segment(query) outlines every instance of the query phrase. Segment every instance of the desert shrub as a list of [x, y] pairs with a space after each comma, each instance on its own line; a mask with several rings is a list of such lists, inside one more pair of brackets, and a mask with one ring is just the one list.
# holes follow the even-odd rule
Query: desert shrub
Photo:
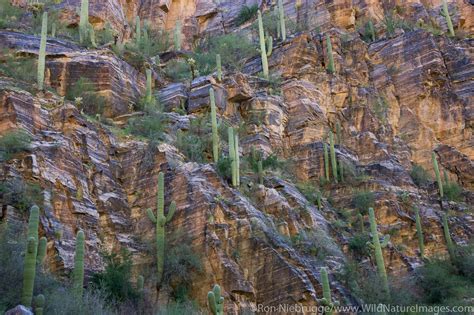
[[464, 277], [450, 260], [446, 259], [432, 259], [417, 271], [419, 276], [419, 283], [424, 292], [424, 299], [426, 303], [433, 304], [441, 304], [445, 305], [452, 304], [461, 305], [465, 304], [468, 298], [474, 298], [474, 279], [470, 278]]
[[430, 183], [432, 182], [432, 179], [430, 175], [421, 165], [415, 164], [414, 163], [412, 170], [410, 171], [410, 175], [414, 183], [419, 187], [425, 187]]
[[10, 205], [22, 212], [26, 212], [33, 204], [41, 205], [43, 200], [42, 192], [41, 187], [37, 184], [25, 182], [20, 179], [10, 179], [0, 183], [0, 194], [2, 202], [7, 205]]
[[180, 130], [177, 134], [177, 138], [176, 147], [191, 161], [200, 163], [204, 163], [208, 161], [210, 156], [210, 152], [212, 152], [212, 144], [210, 120], [208, 115], [205, 115], [191, 120], [189, 129], [185, 131]]
[[94, 274], [92, 278], [92, 282], [98, 290], [106, 294], [108, 300], [113, 302], [136, 301], [139, 296], [139, 294], [132, 285], [130, 281], [132, 265], [131, 254], [123, 248], [119, 253], [107, 253], [103, 254], [106, 265], [105, 271]]
[[231, 159], [227, 156], [221, 156], [218, 161], [216, 165], [216, 170], [220, 177], [229, 182], [231, 181], [232, 177], [232, 171], [231, 167], [232, 163]]
[[202, 266], [200, 258], [194, 251], [190, 244], [189, 240], [182, 232], [178, 231], [171, 236], [167, 242], [165, 265], [163, 277], [163, 283], [170, 286], [172, 289], [172, 295], [175, 300], [179, 302], [185, 302], [187, 301], [190, 284], [194, 276], [202, 271]]
[[458, 201], [462, 200], [462, 189], [457, 183], [453, 182], [447, 182], [449, 183], [444, 183], [443, 188], [445, 197], [449, 200], [452, 201]]
[[241, 25], [250, 20], [256, 17], [258, 9], [259, 9], [257, 4], [255, 4], [251, 6], [243, 5], [240, 10], [236, 20], [237, 24], [237, 25]]
[[188, 80], [192, 79], [192, 75], [191, 70], [189, 65], [186, 61], [182, 60], [173, 60], [169, 62], [168, 62], [164, 70], [164, 71], [166, 75], [167, 76], [174, 81], [179, 81]]
[[25, 247], [23, 240], [21, 228], [19, 224], [3, 223], [0, 226], [0, 280], [0, 312], [2, 315], [5, 311], [14, 307], [20, 303], [21, 293], [21, 285], [17, 285], [22, 283], [23, 265], [23, 257], [22, 257]]
[[364, 233], [365, 234], [360, 233], [362, 234], [357, 234], [349, 240], [349, 249], [353, 251], [356, 255], [363, 256], [368, 256], [370, 252], [367, 243], [370, 239], [369, 235]]
[[375, 196], [373, 192], [367, 191], [361, 191], [354, 194], [352, 200], [353, 206], [363, 214], [367, 213], [369, 207], [374, 207], [375, 201]]
[[16, 154], [22, 152], [28, 151], [31, 142], [31, 138], [24, 130], [19, 129], [19, 130], [8, 131], [4, 135], [0, 137], [0, 162], [9, 160]]
[[17, 80], [24, 81], [29, 83], [33, 83], [37, 80], [36, 67], [36, 60], [32, 58], [23, 56], [17, 56], [8, 52], [8, 50], [4, 50], [0, 55], [0, 74], [4, 75], [4, 76], [13, 78]]
[[172, 302], [166, 305], [167, 306], [160, 307], [159, 312], [158, 310], [157, 315], [180, 315], [184, 314], [195, 315], [202, 315], [202, 311], [198, 308], [200, 307], [195, 302], [191, 301], [186, 301], [184, 302]]
[[[279, 21], [279, 17], [278, 8], [273, 9], [266, 12], [262, 13], [262, 20], [264, 27], [265, 31], [268, 35], [273, 36], [274, 40], [276, 40], [278, 36]], [[285, 18], [287, 19], [285, 20], [287, 36], [294, 33], [299, 30], [304, 30], [305, 25], [299, 25], [292, 19]], [[258, 39], [258, 21], [255, 21], [252, 25], [252, 31]]]
[[11, 5], [11, 1], [9, 0], [0, 0], [0, 29], [3, 28], [12, 28], [16, 27], [19, 23], [20, 18], [22, 14], [23, 13], [21, 9], [15, 6]]
[[156, 140], [162, 140], [167, 123], [166, 117], [162, 113], [158, 112], [151, 112], [144, 116], [140, 117], [136, 117], [129, 120], [127, 126], [125, 130], [126, 132], [135, 136]]
[[263, 158], [263, 154], [261, 151], [257, 151], [253, 146], [250, 153], [250, 154], [244, 157], [245, 160], [248, 164], [250, 168], [254, 173], [258, 172], [258, 163], [261, 159], [262, 163], [262, 166], [263, 170], [268, 169], [276, 169], [280, 168], [284, 165], [284, 161], [279, 160], [277, 155], [273, 154], [268, 155], [266, 158]]
[[248, 58], [249, 58], [257, 53], [255, 46], [251, 43], [247, 37], [233, 33], [225, 35], [208, 37], [208, 40], [204, 41], [202, 45], [196, 49], [194, 57], [201, 75], [205, 75], [214, 71], [216, 67], [215, 57], [217, 53], [221, 55], [222, 65], [228, 70], [240, 70]]
[[317, 188], [312, 184], [309, 182], [306, 182], [302, 183], [298, 183], [296, 186], [298, 189], [305, 197], [311, 204], [316, 205], [317, 203], [318, 197], [320, 198], [321, 197], [321, 193], [318, 188]]
[[67, 99], [75, 102], [80, 110], [87, 114], [92, 115], [98, 114], [102, 115], [104, 110], [106, 101], [104, 97], [98, 94], [98, 91], [95, 83], [88, 79], [83, 77], [82, 77], [70, 87], [68, 89], [66, 95]]

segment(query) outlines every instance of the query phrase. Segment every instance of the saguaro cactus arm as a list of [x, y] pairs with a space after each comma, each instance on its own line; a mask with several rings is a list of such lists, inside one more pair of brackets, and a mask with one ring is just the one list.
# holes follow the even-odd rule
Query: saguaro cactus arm
[[43, 315], [44, 307], [45, 303], [45, 299], [44, 295], [40, 294], [35, 297], [35, 314], [38, 315]]
[[213, 290], [208, 292], [208, 302], [210, 310], [213, 315], [223, 315], [224, 313], [224, 299], [221, 295], [221, 290], [220, 286], [216, 284], [213, 289]]
[[88, 33], [89, 15], [89, 0], [81, 0], [80, 16], [79, 29], [80, 43], [82, 44], [86, 38]]
[[231, 161], [232, 175], [232, 183], [233, 187], [237, 187], [237, 176], [236, 171], [235, 142], [234, 131], [232, 127], [228, 127], [228, 139], [229, 153], [229, 157]]
[[329, 163], [329, 157], [327, 145], [326, 143], [323, 143], [323, 149], [324, 159], [325, 177], [326, 181], [328, 181], [330, 180]]
[[327, 71], [332, 74], [336, 73], [335, 72], [335, 69], [333, 53], [332, 48], [331, 40], [329, 36], [330, 35], [326, 35], [326, 42], [327, 50], [328, 64]]
[[47, 245], [47, 241], [46, 237], [42, 237], [39, 241], [38, 248], [37, 259], [37, 263], [41, 266], [43, 265], [45, 257], [46, 257]]
[[330, 149], [331, 163], [333, 174], [334, 182], [337, 183], [338, 183], [338, 170], [336, 156], [334, 145], [334, 137], [332, 131], [329, 131]]
[[283, 4], [283, 0], [278, 0], [278, 4], [279, 14], [280, 23], [282, 39], [284, 42], [286, 39], [286, 31], [285, 16]]
[[222, 69], [221, 58], [220, 54], [217, 54], [216, 57], [217, 76], [219, 82], [223, 81], [222, 80]]
[[446, 0], [443, 0], [443, 2], [442, 15], [445, 17], [450, 35], [454, 37], [455, 35], [455, 34], [451, 18], [449, 12], [448, 5]]

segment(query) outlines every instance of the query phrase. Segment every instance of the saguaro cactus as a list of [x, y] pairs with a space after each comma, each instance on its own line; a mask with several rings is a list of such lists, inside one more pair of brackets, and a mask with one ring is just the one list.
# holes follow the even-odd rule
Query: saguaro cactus
[[143, 275], [139, 275], [137, 279], [137, 291], [140, 293], [142, 293], [144, 289], [144, 279]]
[[211, 105], [211, 121], [212, 133], [213, 153], [214, 163], [218, 163], [219, 151], [219, 139], [217, 123], [217, 111], [215, 101], [215, 96], [214, 89], [211, 87], [209, 90], [210, 99]]
[[455, 258], [455, 254], [454, 247], [450, 234], [448, 220], [446, 212], [443, 216], [442, 221], [445, 239], [447, 248], [451, 259], [453, 259]]
[[151, 209], [147, 209], [147, 214], [149, 218], [152, 222], [156, 224], [156, 232], [157, 254], [157, 261], [158, 283], [161, 283], [162, 278], [164, 269], [165, 243], [165, 227], [166, 223], [170, 222], [174, 215], [176, 208], [175, 202], [171, 202], [167, 216], [164, 215], [164, 175], [161, 171], [158, 176], [157, 197], [157, 210], [156, 217]]
[[360, 227], [360, 231], [361, 233], [365, 233], [365, 226], [363, 217], [361, 213], [358, 213], [357, 218], [358, 216], [358, 220]]
[[176, 51], [181, 50], [181, 21], [179, 20], [176, 21], [174, 36], [174, 45]]
[[257, 161], [258, 176], [259, 184], [262, 185], [263, 185], [263, 163], [261, 159]]
[[234, 135], [235, 139], [234, 141], [235, 149], [235, 169], [237, 186], [240, 186], [240, 167], [239, 142], [239, 136], [237, 131], [234, 131]]
[[279, 14], [280, 24], [282, 39], [284, 42], [286, 39], [286, 31], [285, 16], [283, 4], [283, 0], [278, 0], [278, 6]]
[[149, 109], [149, 108], [154, 106], [155, 104], [155, 100], [153, 94], [153, 89], [152, 85], [153, 82], [152, 73], [151, 69], [147, 69], [146, 72], [146, 80], [147, 78], [146, 87], [146, 92], [145, 103], [145, 107], [149, 107], [144, 109]]
[[335, 72], [335, 68], [333, 55], [332, 48], [331, 40], [328, 34], [326, 36], [327, 53], [328, 61], [328, 65], [327, 69], [328, 73], [334, 74]]
[[422, 229], [421, 220], [418, 207], [414, 207], [415, 215], [416, 227], [419, 245], [420, 255], [421, 258], [424, 258], [424, 238]]
[[438, 164], [437, 160], [436, 155], [433, 151], [432, 153], [432, 161], [434, 169], [439, 190], [440, 198], [443, 198], [444, 194], [443, 190], [443, 186], [441, 178]]
[[221, 290], [220, 286], [216, 284], [215, 286], [214, 284], [213, 290], [208, 292], [208, 305], [210, 310], [213, 315], [223, 315], [224, 313], [224, 297], [221, 296]]
[[222, 80], [222, 69], [221, 58], [220, 54], [216, 54], [216, 59], [217, 75], [218, 81], [221, 82]]
[[331, 163], [333, 174], [333, 176], [335, 183], [338, 183], [338, 178], [337, 163], [334, 145], [334, 137], [332, 131], [329, 131], [330, 149]]
[[27, 307], [31, 307], [31, 305], [33, 294], [34, 283], [36, 272], [36, 267], [37, 245], [37, 240], [33, 237], [28, 237], [27, 248], [24, 262], [23, 283], [23, 288], [22, 293], [21, 304]]
[[326, 181], [328, 181], [330, 180], [329, 165], [329, 157], [327, 145], [326, 143], [323, 143], [324, 161], [325, 173], [325, 177]]
[[54, 37], [52, 38], [56, 37], [56, 32], [57, 26], [55, 22], [53, 22], [51, 26], [51, 37]]
[[140, 46], [141, 38], [141, 21], [139, 16], [136, 16], [135, 21], [135, 38], [136, 46], [138, 47]]
[[447, 23], [448, 29], [451, 36], [455, 36], [455, 34], [451, 18], [450, 16], [448, 7], [447, 2], [446, 0], [443, 0], [443, 3], [442, 14], [445, 18]]
[[266, 38], [267, 57], [270, 57], [272, 53], [273, 47], [273, 37], [269, 35], [267, 35]]
[[235, 143], [234, 131], [232, 127], [228, 127], [228, 137], [229, 153], [229, 157], [231, 161], [232, 179], [232, 185], [237, 188], [237, 174], [236, 170], [237, 170], [236, 164], [236, 160]]
[[47, 245], [47, 241], [46, 237], [43, 237], [39, 240], [37, 258], [37, 262], [41, 268], [43, 266], [45, 257], [46, 257]]
[[[319, 301], [322, 305], [331, 307], [334, 305], [331, 301], [331, 292], [329, 283], [328, 274], [326, 268], [322, 267], [320, 270], [321, 279], [322, 283], [323, 291], [323, 298]], [[333, 314], [332, 310], [328, 312], [325, 314], [331, 315]]]
[[372, 237], [372, 242], [374, 246], [375, 256], [378, 273], [383, 283], [384, 289], [387, 295], [390, 295], [388, 280], [385, 267], [383, 255], [380, 242], [379, 235], [377, 229], [377, 225], [373, 208], [369, 208], [369, 212], [370, 226]]
[[76, 237], [76, 244], [74, 261], [73, 280], [73, 291], [77, 298], [82, 298], [83, 292], [84, 270], [85, 237], [84, 231], [78, 231]]
[[344, 182], [344, 165], [342, 159], [338, 159], [339, 170], [340, 180], [342, 182]]
[[48, 13], [44, 11], [42, 19], [42, 24], [41, 37], [39, 53], [38, 57], [37, 78], [38, 89], [43, 91], [44, 87], [44, 79], [45, 67], [46, 49], [47, 39], [48, 17]]
[[80, 16], [79, 29], [80, 42], [82, 45], [88, 36], [89, 30], [89, 0], [81, 0]]
[[27, 234], [28, 240], [31, 236], [32, 237], [37, 241], [38, 241], [38, 237], [39, 219], [39, 208], [35, 205], [31, 207], [30, 211], [28, 227]]
[[258, 21], [259, 35], [260, 49], [262, 62], [262, 66], [263, 74], [264, 78], [268, 80], [269, 76], [268, 62], [267, 57], [266, 47], [262, 17], [261, 12], [259, 9], [258, 14]]
[[45, 303], [45, 299], [44, 295], [40, 294], [35, 297], [35, 314], [38, 315], [43, 315], [44, 307]]

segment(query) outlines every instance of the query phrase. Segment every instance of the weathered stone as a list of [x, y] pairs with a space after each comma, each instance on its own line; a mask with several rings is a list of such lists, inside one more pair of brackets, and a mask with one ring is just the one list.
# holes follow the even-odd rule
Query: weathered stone
[[14, 308], [9, 310], [4, 314], [6, 315], [33, 315], [33, 312], [29, 309], [22, 305], [19, 305]]

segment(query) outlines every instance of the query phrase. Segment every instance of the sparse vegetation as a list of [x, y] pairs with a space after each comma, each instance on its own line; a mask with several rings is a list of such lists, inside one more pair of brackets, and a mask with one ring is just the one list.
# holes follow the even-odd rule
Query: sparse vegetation
[[16, 154], [22, 152], [28, 151], [30, 146], [31, 138], [25, 131], [20, 129], [18, 130], [10, 131], [5, 133], [4, 135], [0, 137], [0, 162], [9, 160]]
[[369, 191], [361, 191], [354, 194], [352, 200], [353, 206], [362, 214], [368, 213], [367, 212], [370, 207], [374, 207], [375, 203], [375, 196], [373, 192]]
[[420, 165], [416, 164], [414, 164], [412, 170], [410, 171], [410, 175], [414, 183], [419, 187], [423, 188], [425, 187], [432, 182], [432, 179], [428, 172]]
[[67, 90], [66, 99], [73, 101], [78, 108], [80, 110], [86, 114], [91, 115], [95, 115], [97, 114], [102, 115], [104, 111], [106, 103], [105, 98], [99, 94], [98, 90], [94, 82], [87, 78], [81, 77], [78, 81], [71, 85]]
[[43, 201], [42, 191], [40, 186], [36, 184], [32, 183], [26, 182], [20, 179], [9, 179], [0, 183], [0, 195], [2, 203], [5, 204], [10, 205], [17, 209], [23, 213], [26, 213], [29, 208], [35, 204], [41, 205]]
[[126, 128], [126, 132], [135, 136], [141, 137], [153, 140], [158, 141], [163, 139], [164, 133], [167, 123], [166, 117], [162, 113], [158, 112], [151, 112], [141, 117], [137, 117], [130, 119]]
[[243, 5], [240, 10], [236, 20], [237, 24], [237, 25], [241, 25], [250, 20], [254, 18], [257, 14], [258, 8], [258, 6], [259, 5], [255, 4], [251, 6]]

